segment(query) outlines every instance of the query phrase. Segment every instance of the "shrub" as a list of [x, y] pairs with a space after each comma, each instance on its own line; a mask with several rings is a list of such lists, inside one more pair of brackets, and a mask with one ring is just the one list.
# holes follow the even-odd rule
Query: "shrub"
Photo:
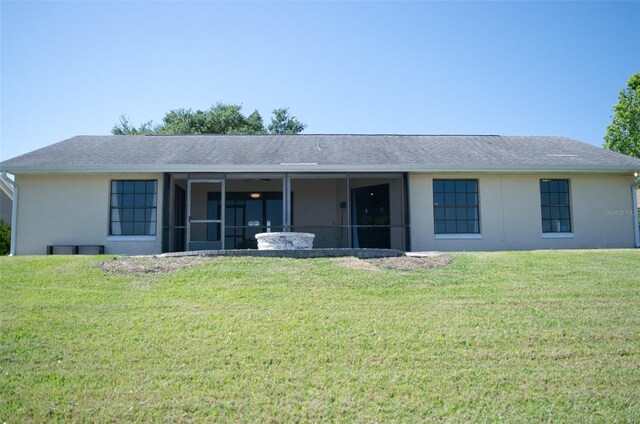
[[6, 223], [4, 220], [0, 219], [0, 255], [4, 256], [9, 254], [10, 252], [11, 232], [11, 228], [10, 224]]

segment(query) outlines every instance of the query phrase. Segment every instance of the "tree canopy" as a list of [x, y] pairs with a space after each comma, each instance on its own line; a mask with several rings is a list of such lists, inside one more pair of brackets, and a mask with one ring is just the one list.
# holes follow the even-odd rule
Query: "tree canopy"
[[608, 126], [604, 144], [604, 148], [635, 157], [640, 158], [640, 73], [634, 73], [627, 82], [627, 86], [619, 92], [619, 97], [618, 102], [613, 108], [612, 123]]
[[273, 116], [270, 124], [267, 129], [268, 129], [269, 133], [276, 134], [297, 134], [304, 130], [307, 124], [303, 124], [294, 117], [289, 115], [288, 109], [284, 108], [273, 110]]
[[273, 109], [273, 116], [269, 125], [265, 127], [262, 116], [256, 109], [246, 117], [242, 112], [242, 105], [226, 104], [218, 102], [209, 109], [204, 111], [200, 110], [183, 109], [183, 108], [172, 110], [165, 114], [161, 124], [154, 124], [151, 120], [137, 127], [131, 124], [127, 116], [122, 114], [118, 123], [112, 128], [112, 135], [160, 135], [183, 134], [298, 134], [306, 128], [306, 124], [302, 123], [289, 113], [288, 108]]

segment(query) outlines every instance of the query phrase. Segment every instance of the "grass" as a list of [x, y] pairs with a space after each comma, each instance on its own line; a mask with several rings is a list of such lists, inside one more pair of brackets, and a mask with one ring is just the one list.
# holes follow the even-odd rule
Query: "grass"
[[158, 274], [106, 274], [97, 264], [111, 257], [30, 257], [0, 258], [0, 422], [90, 421], [245, 422], [325, 421], [358, 422], [406, 421], [557, 422], [639, 422], [640, 414], [640, 250], [607, 251], [555, 251], [452, 254], [455, 263], [439, 269], [410, 271], [352, 268], [328, 259], [212, 258], [189, 268]]

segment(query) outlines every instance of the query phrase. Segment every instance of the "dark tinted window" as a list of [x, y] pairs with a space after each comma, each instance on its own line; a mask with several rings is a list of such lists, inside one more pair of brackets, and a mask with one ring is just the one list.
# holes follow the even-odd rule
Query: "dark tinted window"
[[572, 232], [571, 227], [569, 185], [568, 179], [546, 179], [540, 181], [541, 208], [542, 224], [542, 232], [549, 233]]
[[109, 234], [118, 236], [122, 235], [126, 236], [135, 235], [156, 235], [157, 209], [157, 180], [114, 180], [111, 184], [110, 230]]
[[455, 180], [441, 180], [435, 179], [433, 183], [434, 215], [434, 226], [435, 234], [457, 234], [480, 233], [479, 218], [478, 189], [478, 181], [465, 179]]

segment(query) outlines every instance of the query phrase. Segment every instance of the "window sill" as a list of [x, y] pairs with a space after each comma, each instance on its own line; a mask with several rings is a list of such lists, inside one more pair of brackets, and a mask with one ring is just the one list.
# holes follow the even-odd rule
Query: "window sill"
[[154, 242], [158, 239], [157, 238], [156, 236], [108, 236], [106, 241], [123, 242]]
[[542, 236], [544, 238], [553, 239], [570, 238], [574, 238], [574, 234], [572, 233], [563, 232], [560, 232], [556, 233], [543, 233]]
[[437, 240], [441, 239], [442, 240], [460, 240], [477, 239], [481, 239], [483, 238], [482, 234], [468, 233], [464, 233], [466, 234], [435, 234], [435, 239]]

